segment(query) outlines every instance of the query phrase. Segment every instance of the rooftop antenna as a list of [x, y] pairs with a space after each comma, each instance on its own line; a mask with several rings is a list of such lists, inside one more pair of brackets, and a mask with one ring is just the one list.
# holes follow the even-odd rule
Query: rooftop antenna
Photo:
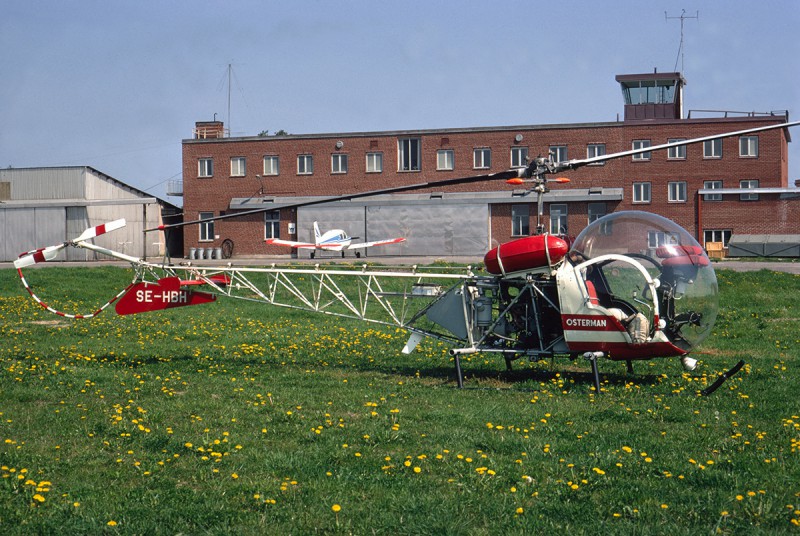
[[695, 19], [699, 20], [699, 11], [697, 11], [695, 16], [685, 16], [686, 10], [683, 8], [680, 16], [669, 16], [665, 10], [665, 20], [676, 19], [680, 19], [681, 31], [681, 35], [678, 53], [673, 71], [677, 71], [678, 59], [680, 59], [681, 68], [680, 72], [684, 73], [684, 55], [683, 51], [684, 45], [684, 23], [686, 19]]
[[230, 114], [231, 104], [231, 83], [232, 69], [232, 65], [230, 62], [227, 67], [228, 86], [227, 97], [227, 111], [228, 129], [229, 137], [231, 130], [231, 118]]

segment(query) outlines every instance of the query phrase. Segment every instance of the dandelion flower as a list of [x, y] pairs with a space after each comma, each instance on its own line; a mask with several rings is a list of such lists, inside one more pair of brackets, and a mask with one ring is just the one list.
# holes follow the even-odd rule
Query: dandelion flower
[[40, 503], [44, 502], [45, 500], [45, 499], [42, 495], [37, 493], [33, 497], [34, 500]]
[[108, 526], [113, 526], [111, 527], [117, 526], [117, 522], [114, 520], [109, 520], [107, 523]]
[[341, 511], [341, 506], [338, 504], [333, 504], [331, 508], [333, 512], [337, 513]]

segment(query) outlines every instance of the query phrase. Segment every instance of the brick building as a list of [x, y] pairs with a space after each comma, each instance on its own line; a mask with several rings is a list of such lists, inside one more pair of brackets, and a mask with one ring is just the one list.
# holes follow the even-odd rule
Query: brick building
[[[683, 113], [683, 80], [678, 72], [618, 76], [625, 100], [624, 120], [614, 122], [244, 137], [226, 138], [222, 122], [197, 122], [193, 139], [183, 140], [183, 181], [184, 213], [186, 219], [202, 219], [256, 209], [264, 212], [202, 224], [185, 232], [184, 248], [219, 248], [226, 239], [234, 245], [233, 255], [290, 254], [285, 248], [264, 245], [267, 236], [312, 242], [311, 222], [319, 221], [322, 228], [342, 228], [366, 241], [405, 235], [406, 243], [367, 250], [370, 256], [407, 254], [424, 255], [481, 255], [492, 246], [534, 232], [537, 222], [536, 197], [506, 184], [488, 181], [297, 208], [279, 208], [299, 201], [496, 172], [526, 165], [527, 158], [552, 153], [556, 161], [580, 159], [786, 122], [789, 113]], [[728, 242], [733, 235], [787, 235], [800, 233], [800, 198], [788, 180], [788, 129], [776, 129], [610, 160], [565, 173], [570, 184], [554, 184], [544, 198], [544, 225], [546, 231], [576, 235], [591, 221], [610, 212], [635, 209], [659, 213], [689, 230], [701, 242]]]

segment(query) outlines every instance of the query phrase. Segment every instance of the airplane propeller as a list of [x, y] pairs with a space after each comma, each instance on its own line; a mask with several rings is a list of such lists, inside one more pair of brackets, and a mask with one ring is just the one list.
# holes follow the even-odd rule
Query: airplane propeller
[[42, 262], [46, 262], [55, 259], [60, 251], [68, 246], [73, 246], [111, 231], [124, 227], [126, 223], [125, 219], [119, 219], [114, 221], [100, 225], [88, 228], [76, 238], [57, 245], [51, 246], [30, 251], [22, 254], [14, 263], [15, 268], [20, 269]]

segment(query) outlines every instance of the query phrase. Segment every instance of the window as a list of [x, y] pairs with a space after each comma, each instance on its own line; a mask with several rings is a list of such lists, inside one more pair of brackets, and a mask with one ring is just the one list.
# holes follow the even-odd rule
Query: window
[[454, 170], [454, 150], [450, 149], [437, 150], [437, 170]]
[[549, 153], [551, 157], [554, 162], [563, 162], [568, 160], [567, 151], [567, 146], [563, 145], [555, 145], [549, 147]]
[[264, 213], [265, 229], [265, 239], [274, 238], [280, 238], [280, 210], [272, 210]]
[[588, 223], [591, 223], [602, 217], [606, 215], [606, 203], [598, 202], [594, 202], [592, 203], [588, 203]]
[[366, 173], [382, 173], [383, 163], [383, 154], [379, 152], [372, 152], [366, 154]]
[[[723, 181], [719, 180], [712, 180], [710, 181], [704, 181], [704, 189], [723, 189]], [[704, 194], [704, 201], [722, 201], [722, 194]]]
[[703, 142], [703, 158], [722, 158], [722, 139], [715, 139]]
[[704, 230], [704, 247], [707, 247], [708, 242], [721, 242], [724, 248], [728, 248], [728, 243], [732, 235], [732, 230]]
[[205, 178], [213, 176], [213, 159], [209, 158], [201, 158], [198, 162], [198, 177]]
[[567, 204], [550, 204], [550, 231], [552, 234], [565, 235], [568, 233], [567, 208]]
[[679, 245], [680, 241], [677, 234], [666, 232], [652, 230], [654, 231], [648, 231], [648, 247], [652, 249], [666, 245]]
[[402, 138], [398, 140], [398, 171], [421, 171], [421, 140], [418, 138]]
[[[759, 180], [740, 180], [740, 188], [747, 189], [754, 189], [759, 187]], [[740, 200], [745, 201], [756, 201], [759, 199], [759, 195], [756, 193], [752, 194], [748, 193], [746, 194], [740, 194]]]
[[[210, 221], [204, 221], [199, 224], [199, 242], [208, 242], [213, 241], [215, 237], [214, 228], [214, 220]], [[199, 212], [199, 220], [207, 220], [214, 217], [214, 212]]]
[[517, 168], [526, 167], [528, 162], [528, 147], [511, 147], [511, 168]]
[[336, 174], [346, 174], [348, 170], [348, 155], [346, 154], [337, 153], [331, 155], [331, 173]]
[[512, 207], [512, 236], [526, 236], [530, 234], [529, 220], [530, 216], [530, 207], [526, 204], [514, 204]]
[[297, 174], [302, 175], [309, 175], [313, 174], [313, 155], [298, 155], [297, 160]]
[[279, 174], [279, 157], [277, 156], [268, 155], [263, 157], [263, 175], [268, 175], [275, 176]]
[[651, 182], [639, 182], [637, 183], [633, 183], [633, 203], [651, 203]]
[[687, 202], [687, 183], [684, 181], [678, 181], [674, 182], [668, 182], [668, 201], [677, 203], [678, 202]]
[[[651, 147], [651, 143], [650, 140], [634, 140], [632, 143], [632, 149], [635, 150], [643, 149]], [[651, 151], [646, 151], [633, 155], [632, 158], [635, 161], [646, 161], [650, 160], [651, 156]]]
[[246, 174], [246, 157], [232, 157], [231, 160], [231, 173], [230, 173], [232, 177], [244, 177]]
[[[592, 158], [604, 156], [606, 155], [606, 144], [588, 144], [587, 147], [587, 158]], [[606, 163], [603, 161], [599, 162], [596, 162], [588, 165], [603, 165]]]
[[[680, 146], [670, 147], [668, 150], [667, 158], [670, 160], [686, 160], [686, 145], [678, 145]], [[668, 143], [674, 143], [684, 141], [683, 137], [682, 139], [668, 139]]]
[[473, 157], [474, 163], [473, 167], [476, 169], [487, 169], [491, 167], [491, 149], [487, 148], [476, 148], [473, 153]]
[[739, 157], [747, 157], [751, 158], [758, 157], [758, 136], [742, 136], [739, 140]]

